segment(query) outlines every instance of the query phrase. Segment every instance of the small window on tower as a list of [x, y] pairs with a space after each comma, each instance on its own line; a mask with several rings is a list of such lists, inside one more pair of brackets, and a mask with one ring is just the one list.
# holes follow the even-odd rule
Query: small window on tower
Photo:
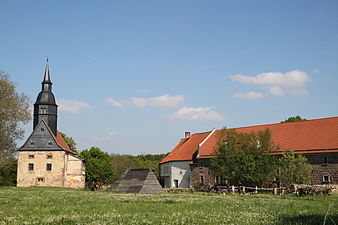
[[44, 132], [45, 129], [43, 128], [41, 128], [41, 132]]
[[323, 157], [323, 164], [326, 165], [328, 164], [328, 157]]
[[36, 181], [40, 182], [44, 182], [44, 178], [40, 178], [42, 177], [36, 179], [38, 180]]
[[46, 159], [47, 158], [48, 159], [52, 159], [52, 155], [47, 155]]
[[46, 110], [47, 112], [46, 108], [41, 108], [40, 111], [41, 114], [46, 114]]
[[34, 155], [29, 155], [29, 159], [34, 159]]
[[52, 145], [52, 142], [48, 142], [48, 145]]
[[32, 147], [35, 143], [34, 142], [30, 142], [30, 144]]

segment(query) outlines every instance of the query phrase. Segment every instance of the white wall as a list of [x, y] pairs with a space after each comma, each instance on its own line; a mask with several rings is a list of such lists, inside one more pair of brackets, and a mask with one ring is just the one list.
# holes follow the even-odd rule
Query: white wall
[[169, 182], [165, 182], [165, 188], [173, 188], [175, 187], [174, 180], [178, 180], [178, 188], [189, 188], [190, 186], [190, 169], [189, 162], [191, 161], [178, 161], [174, 162], [169, 162], [162, 164], [161, 165], [161, 177], [166, 177], [163, 179], [167, 180], [169, 177]]

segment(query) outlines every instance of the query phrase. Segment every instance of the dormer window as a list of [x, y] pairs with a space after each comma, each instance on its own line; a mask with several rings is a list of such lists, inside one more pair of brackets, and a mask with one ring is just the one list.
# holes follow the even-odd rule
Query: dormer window
[[30, 142], [30, 144], [32, 147], [35, 143], [34, 142]]
[[46, 130], [43, 128], [41, 128], [41, 132], [44, 132]]
[[48, 145], [51, 146], [52, 144], [52, 142], [48, 142]]

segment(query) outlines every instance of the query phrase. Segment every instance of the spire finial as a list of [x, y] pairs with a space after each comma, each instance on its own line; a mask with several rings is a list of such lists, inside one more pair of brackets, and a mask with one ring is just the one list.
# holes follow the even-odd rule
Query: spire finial
[[48, 63], [48, 55], [46, 59], [47, 65]]

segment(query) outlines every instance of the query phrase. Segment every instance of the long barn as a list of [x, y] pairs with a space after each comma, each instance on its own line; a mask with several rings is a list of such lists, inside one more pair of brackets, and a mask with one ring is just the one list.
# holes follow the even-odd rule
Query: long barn
[[[338, 180], [338, 117], [330, 117], [332, 118], [315, 119], [296, 122], [281, 123], [253, 126], [234, 128], [237, 132], [242, 132], [263, 131], [268, 128], [271, 132], [274, 144], [279, 146], [279, 150], [274, 154], [282, 154], [287, 150], [291, 150], [298, 154], [301, 154], [307, 158], [313, 169], [312, 176], [312, 184], [328, 184], [326, 183], [336, 184]], [[189, 134], [191, 132], [186, 132], [184, 137], [170, 153], [160, 164], [160, 175], [162, 185], [166, 188], [182, 188], [197, 187], [201, 185], [212, 185], [218, 182], [218, 177], [214, 177], [209, 170], [211, 159], [215, 150], [217, 134], [222, 130], [214, 130], [202, 133]]]

